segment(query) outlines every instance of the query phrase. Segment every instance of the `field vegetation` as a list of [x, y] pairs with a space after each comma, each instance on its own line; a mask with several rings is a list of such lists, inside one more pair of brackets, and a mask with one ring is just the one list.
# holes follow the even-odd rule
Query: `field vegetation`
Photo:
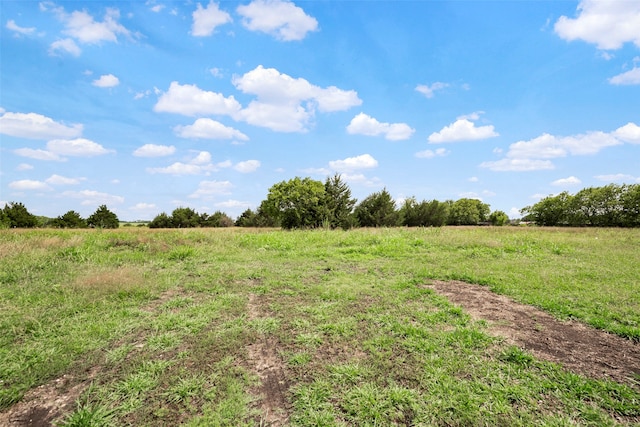
[[489, 333], [486, 321], [476, 320], [427, 286], [431, 279], [474, 282], [565, 319], [572, 319], [640, 343], [640, 229], [596, 228], [465, 227], [284, 231], [274, 229], [212, 228], [159, 230], [130, 227], [111, 230], [0, 230], [0, 413], [11, 411], [38, 386], [66, 377], [67, 384], [58, 393], [78, 392], [74, 405], [56, 416], [59, 426], [131, 425], [247, 426], [262, 425], [322, 426], [461, 425], [637, 425], [640, 421], [640, 377], [631, 375], [626, 384], [588, 378], [543, 361]]

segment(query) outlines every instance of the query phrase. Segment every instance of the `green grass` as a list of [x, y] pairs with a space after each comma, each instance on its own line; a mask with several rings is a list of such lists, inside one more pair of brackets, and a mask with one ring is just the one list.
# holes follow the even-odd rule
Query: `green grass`
[[432, 279], [475, 282], [564, 318], [571, 318], [640, 342], [640, 230], [599, 229], [462, 228], [284, 232], [273, 230], [208, 229], [196, 230], [152, 230], [131, 227], [114, 230], [0, 230], [0, 409], [6, 410], [32, 388], [65, 374], [84, 380], [88, 370], [95, 373], [72, 413], [65, 414], [60, 425], [261, 425], [257, 391], [260, 381], [248, 348], [259, 340], [277, 344], [276, 354], [286, 377], [288, 426], [483, 425], [630, 425], [640, 422], [640, 388], [585, 378], [545, 362], [488, 334], [484, 322], [475, 322], [463, 311], [422, 285]]

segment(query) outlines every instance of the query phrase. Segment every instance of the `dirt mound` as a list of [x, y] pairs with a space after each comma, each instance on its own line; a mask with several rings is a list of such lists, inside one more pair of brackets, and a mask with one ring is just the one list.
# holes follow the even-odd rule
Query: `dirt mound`
[[595, 329], [574, 321], [561, 321], [534, 307], [516, 302], [504, 296], [493, 293], [487, 287], [454, 281], [450, 282], [434, 281], [428, 286], [468, 312], [475, 319], [488, 321], [490, 333], [503, 337], [510, 343], [525, 349], [540, 359], [558, 363], [570, 370], [592, 378], [607, 379], [639, 387], [638, 376], [640, 372], [640, 345], [631, 341], [603, 331]]

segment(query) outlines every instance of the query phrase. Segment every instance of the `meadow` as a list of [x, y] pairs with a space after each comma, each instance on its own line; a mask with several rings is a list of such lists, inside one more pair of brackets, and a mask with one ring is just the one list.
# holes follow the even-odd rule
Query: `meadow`
[[560, 319], [572, 319], [640, 344], [640, 229], [489, 227], [398, 228], [291, 231], [235, 228], [153, 230], [129, 227], [116, 230], [0, 230], [0, 413], [8, 414], [43, 385], [57, 384], [55, 393], [73, 397], [73, 403], [53, 415], [57, 426], [181, 425], [196, 426], [334, 426], [637, 425], [640, 421], [640, 376], [623, 383], [589, 378], [544, 361], [490, 333], [486, 322], [476, 320], [427, 286], [431, 280], [455, 280], [484, 285], [495, 292], [539, 308]]

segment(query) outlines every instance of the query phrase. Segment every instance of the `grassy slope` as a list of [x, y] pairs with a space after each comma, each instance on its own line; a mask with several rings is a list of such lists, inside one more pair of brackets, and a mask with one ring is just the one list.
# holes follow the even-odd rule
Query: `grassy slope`
[[[260, 417], [251, 401], [258, 380], [248, 361], [247, 346], [265, 336], [276, 343], [289, 379], [292, 425], [364, 425], [421, 424], [476, 425], [514, 424], [563, 425], [570, 423], [604, 425], [640, 419], [639, 393], [624, 386], [585, 379], [541, 362], [484, 334], [483, 327], [440, 297], [418, 286], [429, 278], [460, 279], [480, 283], [563, 317], [573, 317], [632, 339], [640, 339], [640, 230], [467, 228], [293, 232], [229, 230], [4, 231], [0, 231], [0, 331], [0, 408], [10, 406], [28, 389], [61, 374], [91, 366], [99, 367], [93, 386], [86, 392], [68, 425], [81, 425], [87, 419], [136, 424], [253, 425]], [[260, 318], [249, 318], [249, 297], [260, 304]]]

